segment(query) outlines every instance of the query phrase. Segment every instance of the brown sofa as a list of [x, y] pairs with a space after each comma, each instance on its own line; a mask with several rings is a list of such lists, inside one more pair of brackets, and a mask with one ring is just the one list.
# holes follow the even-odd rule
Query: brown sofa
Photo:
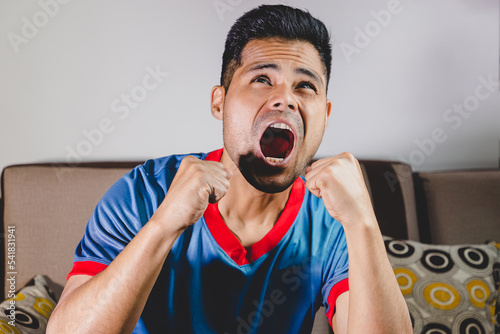
[[[84, 232], [86, 223], [99, 199], [114, 182], [140, 162], [114, 162], [110, 163], [84, 163], [72, 165], [60, 164], [36, 164], [11, 166], [4, 169], [1, 182], [2, 226], [4, 234], [0, 267], [3, 287], [2, 300], [9, 288], [6, 282], [8, 275], [6, 243], [9, 227], [15, 226], [16, 287], [20, 288], [36, 274], [43, 274], [50, 278], [53, 290], [60, 295], [67, 274], [72, 266], [74, 250]], [[482, 243], [488, 240], [500, 241], [500, 169], [418, 173], [412, 172], [410, 166], [399, 162], [360, 160], [362, 168], [383, 235], [437, 244]], [[324, 316], [318, 316], [313, 333], [331, 333]]]

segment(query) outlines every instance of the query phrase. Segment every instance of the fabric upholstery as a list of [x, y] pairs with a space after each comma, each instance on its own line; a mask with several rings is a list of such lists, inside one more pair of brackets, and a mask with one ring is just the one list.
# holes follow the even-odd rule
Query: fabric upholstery
[[0, 304], [0, 333], [29, 334], [34, 334], [45, 333], [49, 317], [52, 313], [58, 300], [53, 292], [50, 288], [50, 279], [40, 275], [36, 275], [28, 284], [18, 291], [14, 297], [7, 299]]
[[413, 180], [411, 167], [405, 163], [382, 161], [360, 160], [360, 164], [364, 173], [366, 183], [371, 195], [374, 209], [379, 225], [383, 234], [391, 237], [415, 240], [419, 240], [419, 232], [416, 214], [415, 198]]
[[324, 307], [320, 307], [320, 308], [316, 314], [316, 315], [313, 327], [311, 334], [333, 334], [332, 328], [331, 327], [325, 315], [325, 309]]
[[495, 170], [456, 171], [448, 172], [422, 172], [416, 174], [415, 179], [418, 196], [419, 220], [423, 231], [427, 231], [426, 235], [421, 240], [428, 243], [440, 244], [483, 243], [489, 240], [500, 241], [500, 169]]
[[500, 252], [496, 243], [473, 245], [469, 244], [455, 245], [430, 245], [408, 240], [400, 240], [384, 237], [387, 253], [410, 312], [415, 333], [475, 333], [479, 334], [500, 333], [500, 328], [495, 328], [495, 305], [498, 298], [498, 276], [494, 274], [500, 265]]
[[[2, 176], [3, 185], [4, 213], [3, 231], [6, 236], [8, 226], [15, 226], [16, 252], [16, 286], [21, 287], [37, 274], [44, 274], [60, 285], [64, 285], [66, 276], [72, 267], [74, 251], [83, 234], [85, 226], [97, 203], [102, 196], [111, 185], [131, 168], [93, 168], [82, 165], [77, 168], [50, 166], [25, 165], [6, 168]], [[12, 271], [2, 265], [3, 270], [2, 281], [5, 282], [5, 273]], [[4, 292], [8, 291], [6, 286]]]

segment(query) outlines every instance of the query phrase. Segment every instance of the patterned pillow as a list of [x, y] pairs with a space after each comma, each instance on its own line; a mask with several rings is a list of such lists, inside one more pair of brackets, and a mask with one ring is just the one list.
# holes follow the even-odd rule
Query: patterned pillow
[[15, 297], [4, 301], [0, 305], [0, 333], [18, 334], [45, 333], [48, 320], [56, 304], [56, 298], [53, 292], [49, 289], [47, 281], [42, 275], [36, 275], [29, 283], [16, 293]]
[[479, 334], [500, 333], [499, 320], [500, 322], [498, 299], [499, 294], [500, 252], [498, 244], [492, 243], [484, 245], [428, 245], [413, 241], [392, 239], [388, 237], [384, 237], [387, 253], [410, 312], [415, 333], [430, 334]]

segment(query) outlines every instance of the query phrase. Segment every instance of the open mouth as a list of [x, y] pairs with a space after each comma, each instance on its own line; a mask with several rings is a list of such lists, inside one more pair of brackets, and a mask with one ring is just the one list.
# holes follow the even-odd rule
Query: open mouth
[[261, 151], [267, 161], [273, 163], [279, 163], [286, 159], [293, 149], [294, 145], [294, 134], [289, 126], [284, 123], [273, 123], [265, 131], [260, 141], [260, 145]]

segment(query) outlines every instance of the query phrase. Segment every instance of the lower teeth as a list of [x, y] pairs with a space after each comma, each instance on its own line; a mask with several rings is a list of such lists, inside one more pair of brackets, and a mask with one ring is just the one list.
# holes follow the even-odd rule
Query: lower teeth
[[267, 157], [266, 158], [269, 162], [276, 163], [283, 161], [285, 159], [281, 158]]

